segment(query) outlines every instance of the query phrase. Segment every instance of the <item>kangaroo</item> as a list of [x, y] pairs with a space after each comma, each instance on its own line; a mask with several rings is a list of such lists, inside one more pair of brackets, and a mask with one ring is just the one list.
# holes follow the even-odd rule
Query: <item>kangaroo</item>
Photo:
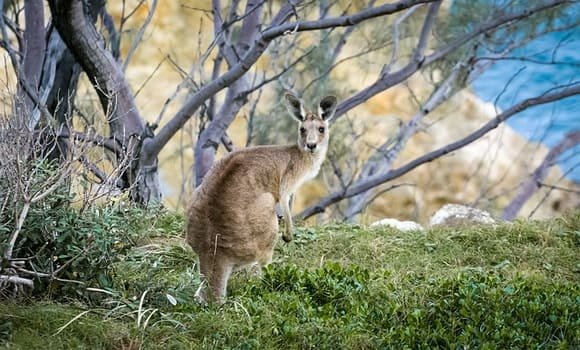
[[298, 122], [298, 141], [296, 145], [255, 146], [235, 151], [225, 156], [214, 164], [192, 196], [187, 223], [187, 241], [198, 255], [200, 275], [209, 286], [209, 290], [202, 284], [196, 295], [197, 301], [224, 303], [226, 294], [227, 283], [231, 273], [244, 267], [256, 264], [261, 268], [271, 263], [279, 227], [276, 205], [280, 203], [285, 224], [285, 231], [282, 236], [285, 243], [292, 240], [293, 224], [290, 209], [290, 198], [302, 183], [316, 176], [326, 155], [329, 139], [329, 121], [334, 117], [338, 99], [333, 96], [323, 97], [318, 106], [318, 113], [306, 111], [301, 101], [291, 94], [285, 94], [288, 111]]

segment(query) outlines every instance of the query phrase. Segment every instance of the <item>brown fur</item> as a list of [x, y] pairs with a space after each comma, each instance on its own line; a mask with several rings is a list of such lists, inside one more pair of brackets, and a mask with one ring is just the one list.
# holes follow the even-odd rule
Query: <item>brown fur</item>
[[290, 197], [302, 183], [316, 175], [325, 156], [328, 145], [328, 122], [333, 116], [336, 106], [336, 98], [329, 96], [321, 101], [318, 114], [306, 112], [298, 99], [291, 95], [286, 95], [289, 111], [299, 122], [299, 137], [297, 145], [281, 146], [262, 146], [247, 148], [230, 153], [214, 164], [192, 196], [187, 227], [187, 241], [198, 255], [200, 272], [210, 287], [210, 295], [201, 285], [198, 297], [202, 302], [211, 301], [222, 302], [226, 294], [227, 282], [231, 273], [236, 270], [256, 263], [261, 267], [271, 262], [278, 231], [278, 219], [276, 213], [276, 204], [281, 203], [286, 228], [283, 238], [288, 242], [292, 240], [292, 222], [289, 204]]

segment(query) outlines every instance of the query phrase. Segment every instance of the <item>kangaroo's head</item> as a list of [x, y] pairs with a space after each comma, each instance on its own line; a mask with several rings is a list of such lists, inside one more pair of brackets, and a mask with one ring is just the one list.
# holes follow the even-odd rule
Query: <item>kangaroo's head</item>
[[328, 96], [323, 98], [318, 105], [318, 113], [306, 111], [300, 99], [291, 94], [287, 93], [285, 96], [287, 106], [290, 113], [298, 122], [299, 130], [298, 145], [301, 150], [313, 154], [320, 152], [325, 152], [328, 146], [329, 136], [329, 122], [334, 116], [337, 105], [337, 98], [334, 96]]

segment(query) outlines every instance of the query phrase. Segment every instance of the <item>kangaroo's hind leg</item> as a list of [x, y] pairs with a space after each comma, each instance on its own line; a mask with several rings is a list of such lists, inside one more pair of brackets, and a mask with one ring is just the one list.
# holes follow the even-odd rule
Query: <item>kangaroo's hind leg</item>
[[228, 280], [233, 270], [233, 265], [229, 260], [214, 254], [204, 254], [200, 256], [199, 266], [200, 268], [200, 273], [203, 277], [203, 282], [208, 284], [209, 289], [202, 285], [200, 290], [196, 293], [196, 297], [200, 302], [205, 303], [209, 301], [221, 304], [225, 301]]
[[209, 289], [207, 285], [210, 277], [211, 277], [211, 261], [209, 261], [205, 255], [198, 255], [198, 265], [201, 282], [195, 294], [195, 300], [202, 304], [207, 304], [208, 300], [208, 289]]

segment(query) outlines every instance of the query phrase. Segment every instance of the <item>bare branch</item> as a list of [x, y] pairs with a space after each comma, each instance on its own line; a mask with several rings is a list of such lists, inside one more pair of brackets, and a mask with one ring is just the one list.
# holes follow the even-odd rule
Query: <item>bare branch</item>
[[502, 15], [489, 22], [481, 24], [469, 33], [457, 38], [450, 43], [448, 45], [426, 57], [425, 64], [428, 64], [444, 57], [456, 49], [477, 36], [511, 22], [525, 18], [548, 9], [551, 9], [564, 4], [569, 3], [569, 0], [553, 0], [542, 2], [539, 6], [528, 8], [525, 10], [515, 13]]
[[198, 11], [206, 14], [210, 14], [213, 12], [210, 10], [201, 8], [184, 4], [181, 4], [181, 7], [184, 8], [195, 11]]
[[[366, 101], [377, 94], [403, 81], [419, 70], [445, 57], [469, 41], [480, 35], [517, 20], [531, 16], [533, 14], [568, 3], [568, 0], [553, 0], [544, 2], [541, 5], [518, 12], [500, 16], [491, 21], [480, 24], [470, 32], [457, 38], [447, 45], [417, 61], [411, 60], [406, 66], [395, 72], [381, 75], [375, 82], [343, 102], [337, 108], [335, 120], [355, 107]], [[419, 57], [419, 51], [416, 49], [414, 57]], [[425, 33], [428, 31], [421, 31]]]
[[539, 185], [543, 187], [546, 187], [552, 190], [557, 190], [576, 194], [580, 194], [580, 190], [562, 187], [561, 186], [553, 185], [542, 182], [540, 182]]
[[542, 182], [546, 176], [550, 168], [556, 163], [556, 159], [564, 152], [580, 143], [580, 131], [576, 131], [567, 134], [559, 143], [550, 150], [542, 162], [522, 185], [519, 192], [505, 208], [502, 215], [502, 219], [507, 220], [513, 220], [524, 205], [537, 190], [542, 186]]
[[502, 123], [516, 114], [530, 107], [538, 105], [544, 104], [580, 94], [580, 83], [576, 82], [565, 86], [560, 86], [558, 90], [552, 89], [544, 94], [536, 97], [527, 99], [509, 108], [467, 136], [461, 139], [417, 158], [401, 167], [356, 183], [345, 191], [337, 191], [324, 198], [314, 205], [306, 209], [297, 216], [300, 218], [306, 218], [324, 212], [328, 206], [361, 193], [388, 181], [401, 176], [409, 172], [422, 164], [430, 162], [438, 158], [474, 142], [492, 130], [496, 128]]
[[[347, 42], [347, 40], [353, 32], [356, 27], [354, 26], [349, 26], [344, 32], [341, 36], [337, 44], [333, 50], [331, 57], [329, 61], [330, 63], [334, 63], [337, 59], [341, 52]], [[326, 17], [331, 6], [332, 5], [328, 5], [324, 10], [322, 14], [321, 13], [321, 18], [326, 18]], [[372, 8], [375, 4], [377, 0], [372, 0], [367, 3], [367, 8]], [[350, 5], [350, 3], [344, 11], [342, 15], [345, 15]], [[308, 88], [304, 88], [305, 91]]]
[[131, 46], [128, 52], [122, 67], [122, 71], [125, 72], [128, 66], [131, 59], [142, 40], [144, 34], [147, 27], [150, 23], [152, 19], [155, 12], [157, 6], [158, 0], [152, 0], [151, 6], [148, 11], [148, 15], [142, 25], [139, 29], [136, 35], [131, 44]]
[[245, 145], [245, 147], [249, 147], [252, 142], [254, 137], [253, 131], [254, 133], [254, 118], [256, 114], [256, 109], [259, 102], [261, 98], [263, 90], [259, 90], [258, 95], [255, 99], [250, 109], [250, 112], [248, 113], [249, 117], [247, 119], [247, 135]]
[[[538, 202], [532, 211], [528, 214], [528, 219], [532, 217], [535, 213], [542, 205], [548, 198], [551, 194], [558, 187], [554, 186], [548, 186], [548, 190], [544, 195]], [[573, 166], [567, 170], [564, 174], [562, 174], [558, 180], [559, 181], [565, 178], [571, 172], [580, 165], [580, 161]]]
[[168, 56], [164, 56], [159, 62], [152, 72], [149, 74], [145, 80], [141, 85], [136, 91], [134, 95], [134, 97], [137, 97], [141, 91], [148, 83], [150, 81], [160, 68], [163, 63], [168, 59]]
[[[104, 147], [108, 150], [113, 152], [117, 155], [123, 154], [123, 150], [119, 144], [114, 139], [108, 138], [95, 134], [92, 135], [79, 132], [72, 132], [72, 138], [79, 141], [89, 142], [95, 145]], [[57, 135], [58, 138], [71, 138], [71, 135], [68, 130], [62, 132]]]
[[260, 33], [253, 45], [239, 63], [232, 67], [218, 78], [202, 87], [199, 91], [188, 99], [182, 107], [167, 124], [163, 127], [152, 141], [144, 145], [148, 154], [156, 156], [173, 135], [178, 131], [204, 102], [216, 93], [228, 86], [248, 71], [264, 52], [272, 40], [283, 35], [287, 32], [315, 30], [341, 26], [351, 26], [370, 19], [398, 12], [421, 3], [432, 2], [434, 0], [401, 0], [401, 1], [364, 10], [352, 15], [330, 18], [314, 21], [280, 24], [292, 14], [292, 6], [285, 4], [274, 19], [271, 26]]
[[106, 7], [103, 7], [101, 14], [103, 26], [107, 32], [109, 41], [110, 49], [112, 53], [114, 58], [118, 60], [120, 59], [120, 44], [121, 42], [120, 33], [116, 30], [114, 20], [113, 18], [107, 10]]
[[[261, 82], [252, 86], [246, 90], [240, 93], [246, 96], [255, 91], [260, 89], [271, 82], [276, 81], [282, 76], [296, 66], [317, 49], [314, 45], [312, 48], [311, 48], [294, 60], [285, 65], [279, 72], [271, 76], [272, 77], [263, 78]], [[309, 86], [308, 86], [302, 91], [305, 91]]]
[[9, 239], [3, 256], [4, 260], [9, 261], [12, 257], [13, 250], [24, 223], [28, 214], [30, 207], [30, 201], [25, 201], [19, 215], [16, 227], [11, 234]]
[[[416, 134], [422, 120], [426, 116], [430, 113], [450, 97], [454, 91], [453, 85], [458, 77], [465, 67], [464, 62], [459, 62], [453, 69], [447, 78], [434, 90], [427, 100], [421, 107], [419, 111], [400, 131], [395, 140], [389, 139], [379, 147], [375, 153], [364, 166], [359, 177], [359, 181], [372, 176], [384, 173], [391, 169], [394, 162], [412, 136]], [[370, 204], [370, 199], [373, 195], [370, 191], [358, 196], [354, 199], [354, 203], [350, 205], [347, 211], [347, 218], [351, 219], [363, 210], [366, 205]]]
[[[365, 49], [357, 53], [341, 59], [335, 62], [337, 57], [333, 56], [329, 62], [329, 66], [319, 75], [310, 81], [302, 90], [302, 94], [315, 84], [317, 82], [329, 75], [335, 68], [344, 63], [357, 58], [379, 50], [385, 47], [390, 44], [385, 44], [387, 45], [372, 46]], [[349, 27], [350, 29], [355, 27]]]
[[[16, 100], [16, 116], [19, 120], [21, 127], [28, 126], [30, 122], [29, 118], [34, 115], [34, 110], [40, 107], [41, 103], [38, 98], [42, 66], [46, 44], [45, 40], [44, 15], [44, 6], [42, 0], [31, 0], [24, 3], [25, 27], [22, 54], [23, 54], [22, 65], [17, 73], [19, 76], [18, 97]], [[22, 86], [24, 84], [28, 85], [26, 87]]]
[[36, 90], [28, 81], [22, 74], [18, 74], [18, 81], [21, 87], [25, 92], [27, 97], [31, 99], [37, 109], [38, 107], [42, 116], [49, 120], [53, 120], [52, 116], [46, 107], [42, 102]]
[[393, 47], [391, 55], [390, 61], [383, 69], [384, 72], [390, 72], [391, 68], [394, 64], [396, 62], [399, 51], [399, 27], [403, 21], [404, 21], [414, 13], [419, 7], [413, 7], [408, 10], [393, 23]]
[[61, 0], [49, 0], [55, 25], [59, 31], [61, 37], [85, 71], [95, 88], [104, 111], [108, 118], [111, 126], [111, 131], [118, 140], [124, 140], [134, 135], [140, 135], [144, 129], [144, 124], [135, 104], [134, 98], [126, 81], [121, 68], [111, 53], [103, 48], [103, 40], [92, 24], [88, 22], [84, 13], [82, 0], [65, 1]]
[[[246, 98], [249, 93], [242, 93], [249, 84], [245, 76], [241, 76], [238, 80], [234, 81], [227, 89], [226, 96], [221, 108], [213, 117], [206, 129], [201, 132], [195, 150], [195, 173], [196, 184], [200, 184], [202, 179], [213, 164], [217, 147], [220, 141], [223, 143], [223, 135], [226, 129], [231, 123], [241, 108], [246, 102]], [[246, 13], [248, 14], [243, 21], [238, 40], [235, 45], [230, 44], [223, 34], [218, 41], [221, 53], [230, 67], [239, 62], [239, 56], [238, 52], [245, 52], [249, 48], [249, 44], [254, 38], [258, 34], [263, 2], [248, 1], [246, 5]], [[218, 6], [219, 2], [214, 0], [214, 11], [216, 11], [215, 6]]]
[[480, 56], [475, 59], [478, 61], [490, 61], [494, 62], [501, 61], [516, 61], [527, 62], [542, 65], [556, 65], [561, 66], [580, 67], [580, 62], [574, 62], [554, 60], [546, 61], [535, 59], [528, 57], [518, 56], [502, 57], [498, 57]]
[[24, 285], [32, 288], [34, 285], [33, 281], [29, 279], [16, 276], [0, 275], [0, 281]]
[[224, 146], [228, 152], [232, 152], [235, 150], [235, 146], [233, 142], [227, 133], [224, 132], [222, 136], [221, 137], [221, 141]]
[[2, 40], [0, 40], [0, 45], [8, 54], [12, 64], [14, 72], [18, 73], [20, 70], [21, 53], [19, 52], [10, 44], [8, 34], [6, 30], [5, 20], [3, 15], [0, 15], [0, 27], [2, 34]]
[[[412, 183], [398, 183], [400, 184], [396, 184], [383, 188], [379, 188], [380, 186], [374, 189], [372, 196], [368, 199], [367, 204], [368, 205], [375, 201], [377, 198], [385, 193], [401, 187], [416, 187], [416, 184]], [[348, 219], [348, 215], [346, 215], [347, 217]]]
[[52, 274], [44, 273], [42, 272], [32, 271], [22, 268], [16, 268], [16, 270], [25, 274], [32, 276], [43, 278], [47, 278], [52, 279], [58, 281], [72, 283], [73, 283], [82, 285], [86, 283], [79, 281], [60, 278], [57, 277]]
[[139, 1], [135, 7], [127, 14], [125, 14], [126, 8], [126, 2], [127, 1], [123, 0], [123, 3], [121, 17], [120, 28], [119, 30], [122, 34], [124, 25], [139, 9], [145, 2], [147, 0], [139, 0]]
[[421, 32], [419, 38], [418, 43], [414, 51], [412, 56], [411, 61], [418, 62], [422, 60], [426, 49], [431, 30], [440, 7], [442, 1], [438, 1], [431, 4], [428, 12], [425, 18]]

